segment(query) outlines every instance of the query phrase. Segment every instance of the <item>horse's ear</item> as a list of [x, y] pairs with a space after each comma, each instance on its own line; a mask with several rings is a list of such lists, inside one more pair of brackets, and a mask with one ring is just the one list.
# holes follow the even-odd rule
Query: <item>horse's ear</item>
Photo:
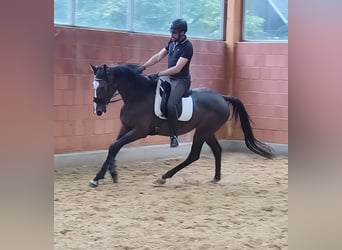
[[93, 73], [96, 75], [96, 73], [98, 68], [94, 66], [91, 64], [89, 64], [90, 67]]

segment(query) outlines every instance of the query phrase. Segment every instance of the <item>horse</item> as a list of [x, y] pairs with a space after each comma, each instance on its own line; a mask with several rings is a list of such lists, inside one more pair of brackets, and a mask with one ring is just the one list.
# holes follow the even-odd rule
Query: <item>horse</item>
[[[156, 83], [138, 71], [138, 66], [126, 64], [93, 66], [89, 64], [94, 74], [93, 86], [95, 90], [93, 101], [94, 103], [94, 113], [99, 116], [106, 112], [106, 107], [117, 93], [121, 96], [123, 103], [120, 113], [121, 127], [116, 140], [109, 147], [106, 159], [101, 168], [97, 173], [94, 179], [91, 180], [89, 185], [94, 188], [98, 186], [99, 180], [103, 179], [108, 169], [114, 183], [118, 182], [118, 174], [116, 168], [115, 158], [122, 147], [127, 144], [150, 135], [170, 136], [171, 135], [167, 121], [156, 116], [154, 110], [154, 103], [156, 95]], [[165, 184], [167, 179], [172, 177], [179, 171], [190, 164], [199, 159], [201, 150], [204, 143], [209, 146], [215, 158], [215, 174], [212, 180], [213, 184], [219, 182], [221, 178], [221, 157], [222, 149], [214, 133], [229, 119], [231, 113], [231, 118], [235, 117], [235, 123], [240, 116], [241, 127], [244, 134], [245, 143], [248, 149], [257, 154], [270, 159], [274, 157], [273, 149], [268, 145], [256, 139], [253, 133], [249, 116], [243, 104], [237, 97], [222, 95], [215, 91], [208, 88], [194, 88], [190, 90], [193, 101], [193, 114], [189, 121], [179, 121], [178, 128], [179, 135], [184, 134], [195, 129], [190, 153], [185, 160], [158, 178], [154, 183], [157, 184]]]

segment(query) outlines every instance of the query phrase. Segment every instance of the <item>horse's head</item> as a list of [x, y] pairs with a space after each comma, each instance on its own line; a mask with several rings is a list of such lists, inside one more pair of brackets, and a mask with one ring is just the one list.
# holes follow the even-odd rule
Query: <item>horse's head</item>
[[93, 85], [95, 91], [93, 100], [94, 102], [94, 113], [95, 113], [99, 116], [106, 112], [106, 107], [110, 100], [113, 96], [116, 90], [117, 90], [113, 82], [109, 81], [110, 77], [108, 77], [108, 69], [109, 69], [105, 64], [99, 67], [91, 65], [90, 66], [94, 74], [94, 78]]

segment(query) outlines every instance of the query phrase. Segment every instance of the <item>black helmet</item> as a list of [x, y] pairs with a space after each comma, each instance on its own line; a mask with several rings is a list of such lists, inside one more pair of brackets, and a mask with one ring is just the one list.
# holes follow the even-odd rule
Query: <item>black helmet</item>
[[179, 32], [184, 31], [185, 34], [187, 31], [187, 22], [183, 19], [178, 19], [174, 20], [171, 24], [170, 28], [170, 32]]

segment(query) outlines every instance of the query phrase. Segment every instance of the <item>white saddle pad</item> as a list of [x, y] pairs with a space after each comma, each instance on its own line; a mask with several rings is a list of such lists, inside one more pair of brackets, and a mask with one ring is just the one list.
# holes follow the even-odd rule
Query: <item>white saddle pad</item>
[[[193, 100], [191, 96], [191, 95], [188, 97], [183, 97], [182, 100], [182, 112], [179, 118], [177, 119], [180, 121], [188, 121], [191, 119], [193, 112]], [[157, 116], [162, 119], [168, 119], [163, 116], [163, 115], [160, 108], [161, 102], [160, 88], [161, 80], [158, 80], [157, 86], [156, 88], [156, 92], [154, 106], [154, 111], [156, 115]]]

